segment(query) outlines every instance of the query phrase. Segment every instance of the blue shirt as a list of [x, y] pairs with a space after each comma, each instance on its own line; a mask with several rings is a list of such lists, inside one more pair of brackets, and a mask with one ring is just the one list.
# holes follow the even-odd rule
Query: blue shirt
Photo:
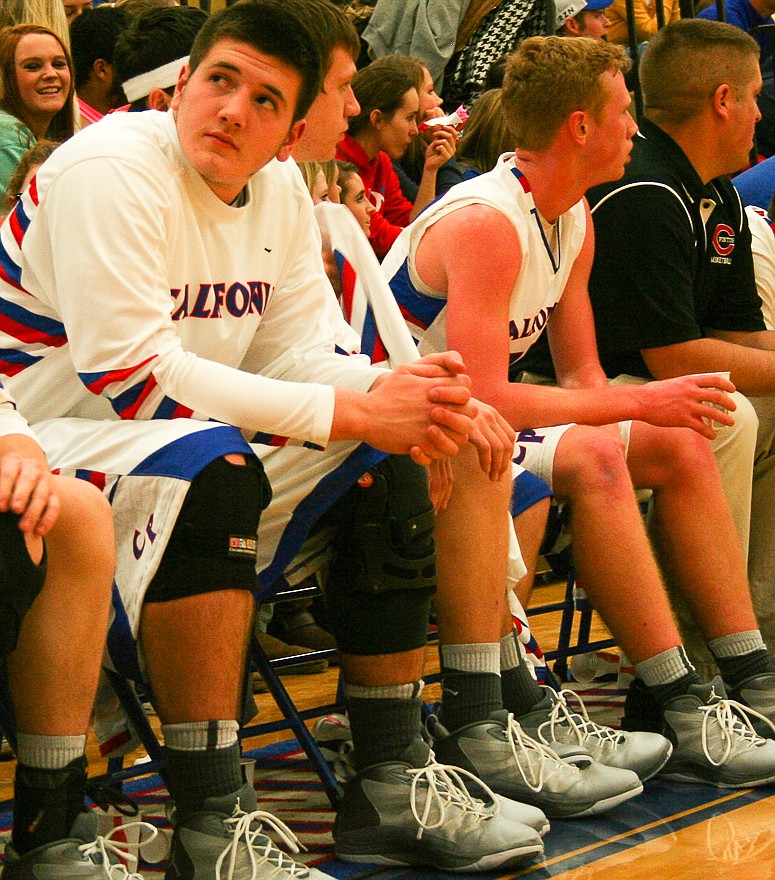
[[[763, 16], [746, 0], [727, 0], [725, 6], [727, 23], [735, 26], [749, 33], [753, 27], [764, 24], [773, 24], [773, 18]], [[767, 32], [750, 34], [761, 46], [760, 64], [772, 58], [772, 39], [771, 32]], [[715, 4], [699, 12], [697, 17], [715, 21], [719, 21], [717, 6]]]

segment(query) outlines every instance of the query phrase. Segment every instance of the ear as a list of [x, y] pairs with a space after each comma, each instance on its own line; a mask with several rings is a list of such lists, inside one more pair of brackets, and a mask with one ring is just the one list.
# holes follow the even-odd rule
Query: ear
[[108, 82], [112, 81], [113, 73], [113, 68], [111, 64], [104, 59], [98, 58], [93, 62], [92, 69], [93, 73], [96, 78], [103, 82]]
[[566, 30], [571, 36], [576, 37], [581, 36], [581, 28], [576, 18], [572, 16], [565, 20], [564, 25]]
[[279, 161], [286, 161], [291, 155], [295, 147], [301, 138], [306, 128], [306, 120], [302, 119], [297, 121], [291, 128], [287, 138], [277, 155]]
[[147, 102], [148, 109], [157, 110], [164, 112], [168, 110], [173, 99], [167, 92], [160, 88], [153, 88], [146, 100]]
[[711, 98], [714, 113], [723, 118], [728, 118], [730, 107], [733, 96], [731, 87], [727, 83], [723, 83], [717, 87]]
[[568, 131], [573, 141], [581, 146], [586, 145], [589, 129], [589, 119], [588, 114], [584, 111], [578, 110], [570, 114], [566, 123]]
[[174, 94], [168, 108], [176, 111], [179, 107], [184, 89], [190, 74], [190, 69], [188, 64], [186, 64], [181, 71], [176, 85]]
[[382, 122], [384, 114], [378, 109], [373, 109], [369, 115], [370, 122], [373, 127], [378, 128]]

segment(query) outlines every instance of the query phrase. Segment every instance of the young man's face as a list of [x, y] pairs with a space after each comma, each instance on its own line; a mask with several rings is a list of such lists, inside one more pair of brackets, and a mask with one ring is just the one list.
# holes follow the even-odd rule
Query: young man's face
[[263, 54], [247, 44], [224, 38], [216, 43], [192, 74], [185, 68], [178, 83], [171, 107], [176, 113], [176, 125], [182, 148], [187, 158], [212, 190], [223, 202], [230, 203], [235, 199], [252, 175], [275, 157], [286, 160], [304, 128], [304, 121], [292, 122], [301, 86], [300, 74], [276, 58]]
[[596, 10], [588, 11], [584, 10], [577, 16], [578, 30], [572, 35], [599, 40], [603, 39], [610, 27], [610, 23], [604, 10]]
[[603, 108], [597, 119], [588, 113], [587, 164], [590, 177], [587, 187], [618, 179], [623, 175], [632, 147], [632, 139], [637, 131], [637, 126], [629, 112], [630, 98], [622, 73], [605, 71], [600, 78], [605, 97]]
[[334, 49], [330, 66], [324, 77], [323, 87], [306, 115], [307, 128], [294, 154], [296, 161], [328, 161], [335, 157], [337, 143], [342, 139], [347, 130], [347, 118], [358, 114], [360, 108], [352, 89], [351, 84], [356, 71], [354, 60], [346, 49], [338, 46]]

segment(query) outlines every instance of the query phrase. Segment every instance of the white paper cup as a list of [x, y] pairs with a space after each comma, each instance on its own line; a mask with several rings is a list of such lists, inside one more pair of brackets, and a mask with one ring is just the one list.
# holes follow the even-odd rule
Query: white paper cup
[[[704, 376], [715, 376], [730, 381], [730, 371], [712, 371], [707, 373], [689, 374], [690, 377]], [[711, 419], [703, 419], [709, 428], [716, 429], [728, 427], [724, 424]], [[715, 408], [725, 412], [729, 412], [724, 406], [708, 401], [703, 402]]]

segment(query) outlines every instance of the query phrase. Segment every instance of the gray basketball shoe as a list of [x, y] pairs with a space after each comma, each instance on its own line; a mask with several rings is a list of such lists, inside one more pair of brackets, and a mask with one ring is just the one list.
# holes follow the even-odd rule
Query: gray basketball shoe
[[718, 677], [708, 684], [695, 684], [690, 686], [687, 694], [670, 699], [664, 706], [666, 733], [674, 745], [674, 751], [661, 775], [666, 778], [678, 781], [709, 784], [724, 788], [759, 786], [775, 782], [775, 741], [765, 739], [759, 736], [748, 719], [753, 713], [751, 709], [727, 698], [722, 680]]
[[[101, 836], [97, 834], [97, 817], [91, 810], [79, 814], [73, 824], [68, 838], [43, 845], [20, 856], [11, 843], [6, 844], [2, 877], [6, 880], [79, 880], [142, 880], [140, 873], [130, 873], [118, 860], [118, 855], [127, 855], [133, 847], [121, 842], [111, 840], [111, 835]], [[157, 833], [157, 829], [145, 822], [137, 822], [152, 835], [142, 842], [149, 842]]]
[[730, 698], [743, 704], [765, 718], [766, 722], [755, 716], [750, 719], [758, 734], [764, 738], [775, 739], [775, 673], [761, 673], [748, 678], [735, 688], [730, 690]]
[[468, 770], [496, 792], [510, 799], [534, 805], [552, 819], [592, 815], [603, 812], [641, 793], [643, 789], [642, 783], [633, 771], [600, 765], [578, 746], [564, 747], [571, 760], [566, 760], [548, 746], [533, 739], [525, 732], [511, 713], [499, 709], [489, 720], [467, 725], [450, 735], [441, 724], [436, 725], [434, 748], [440, 760]]
[[246, 784], [240, 791], [225, 796], [211, 798], [205, 801], [204, 809], [187, 817], [175, 827], [165, 880], [212, 880], [225, 875], [233, 880], [330, 880], [330, 876], [297, 862], [281, 851], [265, 833], [265, 829], [275, 832], [293, 852], [298, 852], [301, 846], [292, 831], [282, 822], [270, 814], [257, 809], [255, 794], [251, 786]]
[[347, 786], [333, 828], [336, 855], [344, 861], [388, 865], [429, 866], [453, 872], [489, 870], [517, 865], [543, 854], [542, 840], [536, 830], [513, 820], [501, 810], [500, 800], [490, 798], [489, 805], [471, 795], [467, 787], [465, 771], [437, 764], [433, 753], [423, 741], [417, 740], [404, 753], [400, 761], [376, 764], [359, 773]]
[[[519, 724], [530, 736], [554, 749], [561, 745], [580, 746], [596, 761], [609, 767], [632, 770], [643, 781], [655, 776], [668, 761], [673, 747], [669, 740], [660, 734], [644, 732], [624, 732], [600, 725], [590, 720], [586, 709], [580, 697], [570, 690], [555, 691], [544, 686], [544, 698], [528, 712], [518, 717]], [[575, 711], [569, 704], [568, 698], [578, 703], [579, 711]]]

